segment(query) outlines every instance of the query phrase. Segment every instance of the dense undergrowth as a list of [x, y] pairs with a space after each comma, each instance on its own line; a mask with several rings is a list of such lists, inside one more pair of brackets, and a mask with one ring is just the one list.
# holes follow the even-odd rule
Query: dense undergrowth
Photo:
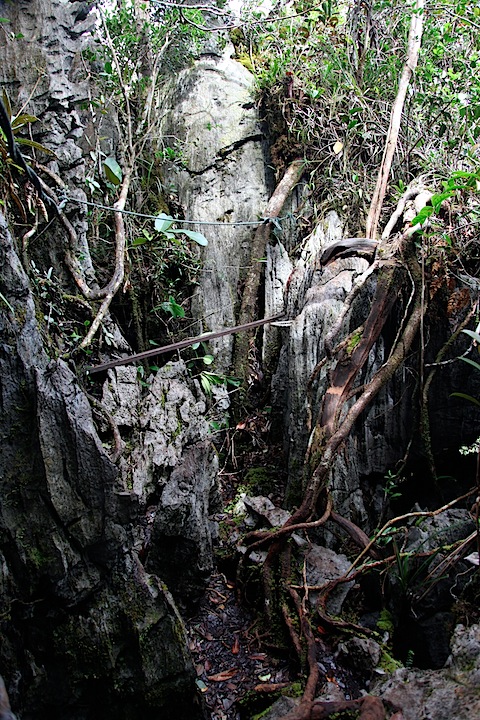
[[[105, 13], [98, 29], [101, 39], [84, 54], [85, 71], [90, 76], [91, 96], [82, 111], [93, 119], [85, 140], [85, 188], [88, 200], [89, 251], [102, 294], [92, 289], [72, 263], [76, 283], [85, 290], [83, 297], [74, 292], [73, 281], [55, 279], [40, 245], [28, 246], [27, 227], [38, 224], [36, 209], [20, 196], [21, 181], [9, 155], [6, 137], [0, 142], [3, 205], [23, 241], [23, 260], [36, 288], [40, 317], [51, 354], [107, 353], [115, 340], [104, 317], [110, 308], [131, 346], [138, 350], [188, 331], [190, 297], [201, 265], [196, 246], [204, 240], [181, 233], [182, 210], [165, 174], [164, 161], [182, 163], [182, 146], [178, 139], [159, 137], [155, 109], [159, 88], [178, 70], [192, 62], [214, 26], [222, 26], [220, 46], [232, 40], [237, 59], [254, 73], [277, 182], [294, 160], [303, 160], [309, 212], [303, 214], [301, 240], [308, 236], [328, 210], [335, 209], [344, 217], [346, 235], [363, 237], [397, 91], [413, 6], [398, 1], [346, 5], [326, 2], [314, 7], [301, 2], [276, 5], [265, 19], [258, 10], [246, 10], [241, 22], [213, 6], [209, 11], [121, 2], [117, 11]], [[293, 531], [310, 531], [334, 517], [327, 478], [337, 451], [362, 411], [402, 364], [411, 346], [422, 347], [427, 305], [441, 298], [453, 336], [474, 319], [480, 256], [478, 241], [480, 171], [478, 165], [478, 139], [480, 135], [479, 14], [475, 3], [459, 0], [424, 10], [424, 36], [418, 65], [408, 90], [380, 224], [382, 231], [403, 196], [413, 187], [428, 193], [427, 205], [405, 220], [401, 214], [389, 232], [399, 239], [400, 251], [392, 254], [397, 274], [384, 274], [380, 256], [375, 267], [380, 282], [363, 330], [349, 346], [341, 337], [331, 351], [332, 393], [337, 405], [325, 406], [312, 432], [304, 495], [284, 527], [247, 531], [245, 561], [254, 550], [267, 551], [261, 577], [256, 578], [256, 593], [263, 593], [267, 620], [295, 648], [299, 669], [307, 676], [306, 700], [311, 702], [318, 678], [315, 674], [315, 624], [333, 631], [359, 630], [353, 610], [349, 619], [331, 618], [325, 608], [332, 587], [324, 588], [317, 614], [306, 611], [301, 564], [293, 557], [288, 539]], [[396, 577], [397, 584], [414, 585], [421, 559], [401, 550], [395, 537], [395, 521], [391, 518], [378, 528], [375, 537], [365, 539], [354, 526], [350, 534], [364, 547], [353, 560], [356, 580], [373, 571]], [[384, 367], [352, 396], [350, 390], [382, 328], [378, 318], [388, 314], [402, 284], [411, 287], [392, 352]], [[132, 214], [111, 222], [112, 208], [119, 196]], [[252, 416], [239, 422], [233, 434], [218, 427], [227, 441], [237, 431], [248, 430]], [[214, 362], [208, 348], [200, 347], [199, 365]], [[112, 116], [117, 135], [113, 144], [104, 141]], [[424, 411], [428, 404], [428, 377], [421, 391]], [[250, 436], [259, 438], [260, 411]], [[206, 385], [222, 381], [212, 373]], [[35, 118], [24, 118], [23, 123], [35, 127]], [[374, 557], [383, 542], [387, 552]], [[442, 363], [442, 351], [431, 362]], [[428, 446], [428, 423], [423, 426]], [[472, 601], [467, 597], [460, 613]]]

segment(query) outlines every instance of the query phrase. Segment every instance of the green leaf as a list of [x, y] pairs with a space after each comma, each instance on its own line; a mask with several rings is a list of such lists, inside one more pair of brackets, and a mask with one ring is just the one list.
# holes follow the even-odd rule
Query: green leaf
[[14, 313], [14, 309], [12, 306], [2, 293], [0, 291], [0, 300], [4, 302], [11, 311], [13, 313]]
[[172, 317], [177, 318], [185, 318], [185, 311], [182, 306], [178, 304], [173, 296], [170, 296], [168, 301], [161, 303], [162, 309], [170, 313]]
[[18, 116], [17, 116], [11, 120], [11, 124], [12, 128], [18, 128], [24, 126], [24, 125], [33, 123], [38, 121], [38, 118], [35, 116], [27, 114], [23, 114]]
[[451, 397], [458, 397], [466, 400], [473, 403], [474, 404], [479, 407], [480, 407], [480, 402], [475, 398], [468, 394], [455, 392], [451, 394]]
[[9, 119], [12, 117], [12, 112], [11, 105], [8, 94], [7, 93], [5, 89], [3, 89], [2, 92], [3, 103], [4, 103]]
[[36, 149], [53, 157], [57, 157], [53, 151], [39, 143], [35, 141], [24, 138], [16, 138], [16, 142], [19, 144], [28, 146]]
[[200, 680], [202, 679], [197, 678], [195, 682], [200, 691], [204, 693], [207, 692], [208, 688], [204, 681]]
[[212, 385], [223, 385], [225, 380], [223, 377], [213, 373], [206, 371], [202, 372], [209, 380]]
[[477, 370], [480, 371], [480, 364], [474, 361], [469, 358], [463, 357], [460, 358], [460, 359], [465, 362], [472, 366]]
[[95, 179], [90, 177], [85, 177], [85, 182], [88, 188], [92, 191], [93, 191], [93, 189], [97, 190], [101, 189], [99, 184]]
[[166, 213], [161, 213], [156, 217], [154, 227], [157, 232], [164, 233], [170, 229], [174, 221], [173, 217], [165, 214]]
[[462, 332], [468, 335], [474, 339], [474, 340], [480, 344], [480, 334], [474, 331], [467, 329], [466, 329], [462, 331]]
[[241, 380], [233, 377], [227, 376], [226, 379], [227, 384], [229, 384], [235, 387], [239, 387], [241, 384]]
[[202, 359], [205, 365], [211, 365], [214, 361], [214, 357], [211, 355], [204, 355]]
[[463, 171], [456, 171], [452, 173], [452, 177], [455, 178], [476, 179], [478, 178], [479, 174], [478, 172], [475, 173]]
[[433, 214], [434, 210], [433, 206], [425, 206], [411, 222], [411, 225], [422, 224]]
[[4, 24], [9, 23], [10, 23], [10, 19], [4, 17], [0, 17], [0, 23]]
[[148, 239], [145, 237], [138, 237], [134, 239], [130, 245], [130, 247], [137, 247], [142, 245], [148, 242]]
[[204, 390], [207, 395], [211, 395], [211, 384], [208, 378], [202, 373], [200, 376], [200, 381], [202, 386]]
[[119, 165], [114, 157], [111, 156], [106, 158], [103, 162], [103, 167], [107, 180], [111, 182], [113, 185], [117, 186], [121, 183], [122, 179], [122, 171]]
[[431, 198], [431, 203], [435, 211], [439, 209], [442, 203], [445, 199], [449, 199], [452, 195], [452, 191], [448, 191], [440, 194], [434, 194]]
[[189, 238], [194, 241], [199, 245], [204, 247], [208, 245], [208, 241], [206, 237], [202, 234], [198, 232], [183, 229], [180, 231], [184, 234]]

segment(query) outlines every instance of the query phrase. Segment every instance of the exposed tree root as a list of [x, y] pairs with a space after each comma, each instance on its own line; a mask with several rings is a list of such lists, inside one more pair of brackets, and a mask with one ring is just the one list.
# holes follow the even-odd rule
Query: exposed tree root
[[369, 538], [363, 530], [350, 520], [333, 511], [330, 514], [330, 519], [344, 529], [348, 533], [351, 538], [359, 547], [364, 548], [368, 546], [370, 555], [375, 559], [382, 559], [382, 555], [380, 549], [370, 542]]
[[[336, 701], [322, 701], [318, 700], [312, 701], [302, 700], [299, 705], [282, 718], [282, 720], [322, 720], [336, 714], [349, 711], [359, 713], [354, 716], [359, 720], [386, 720], [387, 716], [387, 711], [382, 701], [377, 697], [368, 695], [356, 700]], [[397, 715], [396, 720], [400, 720], [401, 715]]]
[[[267, 244], [270, 236], [272, 223], [269, 219], [278, 217], [287, 199], [302, 175], [304, 164], [303, 160], [297, 159], [291, 163], [267, 204], [265, 211], [265, 222], [256, 230], [251, 246], [249, 268], [245, 280], [242, 295], [242, 300], [238, 318], [238, 324], [246, 324], [257, 318], [257, 302], [262, 273], [262, 264], [260, 260], [265, 256]], [[233, 373], [237, 378], [246, 379], [249, 344], [253, 333], [245, 333], [236, 338], [233, 365]]]
[[[425, 308], [422, 298], [421, 270], [407, 236], [399, 246], [401, 260], [379, 261], [376, 291], [362, 332], [353, 344], [341, 343], [337, 348], [335, 368], [332, 372], [330, 386], [325, 394], [318, 422], [312, 433], [308, 456], [311, 474], [304, 491], [303, 501], [282, 528], [267, 532], [252, 532], [246, 537], [247, 549], [245, 559], [256, 549], [269, 545], [262, 571], [266, 615], [273, 624], [275, 615], [282, 617], [300, 662], [307, 674], [304, 696], [299, 706], [287, 716], [291, 720], [330, 716], [334, 712], [357, 708], [360, 718], [386, 718], [385, 708], [378, 698], [364, 699], [343, 706], [320, 703], [314, 701], [319, 676], [316, 655], [316, 644], [306, 600], [309, 590], [304, 579], [304, 587], [292, 583], [291, 546], [287, 541], [293, 530], [306, 530], [323, 524], [329, 519], [340, 525], [362, 549], [361, 557], [369, 552], [380, 564], [387, 564], [389, 559], [382, 560], [380, 552], [361, 529], [333, 511], [328, 490], [328, 478], [339, 449], [348, 437], [357, 419], [402, 364], [418, 333]], [[371, 349], [378, 339], [397, 299], [404, 281], [405, 267], [414, 284], [408, 308], [410, 312], [384, 365], [360, 387], [354, 389], [359, 396], [349, 407], [355, 382], [364, 368]], [[365, 635], [365, 629], [337, 619], [330, 618], [325, 609], [327, 596], [335, 584], [330, 584], [321, 590], [316, 613], [321, 623], [332, 627], [359, 630]], [[348, 573], [337, 582], [351, 580], [352, 576]], [[318, 510], [322, 516], [317, 520], [312, 520]]]
[[435, 517], [437, 515], [454, 506], [461, 501], [471, 497], [474, 491], [474, 487], [465, 494], [440, 507], [433, 511], [421, 511], [408, 513], [391, 519], [384, 524], [369, 543], [359, 555], [352, 565], [352, 569], [362, 560], [369, 551], [371, 547], [385, 532], [387, 530], [400, 522], [406, 520], [431, 517]]

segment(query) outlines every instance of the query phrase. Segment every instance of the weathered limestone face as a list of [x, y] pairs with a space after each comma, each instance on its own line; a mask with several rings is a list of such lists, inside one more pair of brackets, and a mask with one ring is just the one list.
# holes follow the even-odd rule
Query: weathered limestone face
[[[228, 45], [221, 56], [214, 54], [202, 55], [192, 68], [184, 70], [169, 86], [159, 111], [164, 117], [162, 125], [164, 142], [178, 143], [181, 153], [181, 164], [165, 166], [164, 171], [166, 190], [176, 194], [187, 219], [221, 223], [217, 225], [185, 226], [200, 231], [207, 237], [209, 244], [202, 252], [203, 268], [193, 304], [194, 315], [199, 319], [201, 331], [215, 331], [235, 324], [235, 311], [239, 298], [239, 284], [247, 258], [251, 234], [256, 226], [234, 225], [240, 221], [255, 221], [259, 219], [268, 198], [263, 140], [257, 106], [255, 102], [253, 77], [241, 64], [230, 58], [232, 47]], [[231, 363], [232, 336], [213, 341], [217, 369], [226, 371]]]
[[[61, 360], [50, 360], [46, 350], [30, 281], [17, 255], [17, 248], [1, 215], [0, 232], [1, 293], [0, 306], [0, 401], [1, 405], [0, 482], [0, 605], [9, 618], [2, 626], [1, 662], [13, 709], [24, 717], [85, 717], [125, 718], [134, 716], [195, 717], [195, 678], [180, 615], [165, 584], [139, 562], [139, 529], [143, 522], [142, 495], [124, 491], [123, 477], [97, 433], [99, 420], [71, 367]], [[27, 112], [36, 113], [42, 120], [34, 125], [35, 139], [56, 152], [48, 167], [68, 185], [69, 194], [84, 200], [84, 160], [78, 141], [84, 131], [76, 107], [88, 95], [78, 80], [82, 35], [94, 26], [94, 15], [78, 21], [77, 14], [86, 3], [63, 0], [21, 0], [1, 4], [1, 15], [11, 20], [0, 44], [0, 83], [7, 89], [14, 112], [30, 97]], [[51, 266], [56, 283], [68, 285], [64, 262], [66, 241], [64, 228], [55, 222], [34, 248], [42, 250], [46, 267]], [[78, 259], [89, 282], [94, 283], [83, 212], [75, 203], [64, 209], [78, 235]], [[61, 191], [52, 178], [52, 188]]]
[[[1, 607], [9, 609], [10, 619], [2, 629], [2, 667], [8, 683], [12, 706], [26, 717], [44, 716], [46, 708], [57, 707], [60, 716], [74, 716], [80, 706], [104, 717], [131, 717], [129, 711], [162, 712], [177, 702], [190, 713], [194, 678], [182, 622], [169, 592], [157, 577], [146, 573], [138, 558], [133, 529], [138, 521], [138, 505], [134, 496], [124, 493], [117, 470], [99, 439], [88, 400], [69, 367], [61, 360], [50, 360], [45, 352], [27, 276], [20, 263], [4, 220], [0, 215], [0, 260], [2, 268], [2, 302], [0, 308], [0, 400], [2, 409], [0, 467]], [[101, 701], [95, 686], [102, 684]]]
[[197, 600], [212, 569], [212, 529], [209, 517], [217, 499], [217, 483], [218, 459], [209, 435], [209, 427], [206, 417], [206, 400], [197, 381], [192, 380], [183, 361], [169, 363], [145, 380], [148, 389], [139, 385], [136, 367], [120, 367], [110, 372], [104, 385], [102, 402], [128, 442], [118, 463], [120, 492], [144, 509], [135, 533], [135, 545], [149, 571], [162, 578], [182, 608], [190, 606]]
[[[88, 98], [88, 86], [83, 68], [81, 54], [95, 26], [95, 12], [90, 13], [84, 20], [75, 20], [84, 3], [70, 0], [19, 0], [14, 3], [2, 3], [2, 15], [10, 20], [0, 46], [0, 84], [8, 94], [14, 113], [24, 106], [26, 112], [36, 115], [40, 120], [31, 126], [35, 139], [55, 153], [55, 158], [38, 153], [38, 160], [48, 166], [49, 170], [61, 177], [71, 197], [81, 202], [67, 205], [66, 212], [77, 233], [77, 258], [88, 282], [94, 283], [95, 279], [88, 245], [86, 241], [87, 223], [85, 219], [86, 206], [80, 204], [86, 199], [84, 179], [85, 164], [78, 141], [85, 131], [79, 113], [80, 104]], [[51, 265], [57, 264], [59, 258], [63, 259], [65, 246], [51, 242], [48, 249]], [[52, 187], [58, 195], [62, 190], [52, 182]]]

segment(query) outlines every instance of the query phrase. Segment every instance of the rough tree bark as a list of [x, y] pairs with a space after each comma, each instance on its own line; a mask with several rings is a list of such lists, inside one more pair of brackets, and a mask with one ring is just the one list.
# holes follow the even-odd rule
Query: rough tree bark
[[[265, 222], [256, 230], [250, 249], [250, 262], [242, 293], [242, 299], [237, 323], [241, 325], [251, 322], [256, 319], [258, 312], [258, 296], [263, 267], [261, 260], [265, 255], [268, 241], [270, 236], [272, 223], [268, 219], [278, 217], [288, 197], [299, 180], [303, 171], [304, 163], [300, 158], [290, 164], [268, 203], [265, 210]], [[236, 337], [233, 362], [233, 374], [244, 381], [248, 378], [248, 354], [250, 341], [253, 336], [252, 332], [246, 332]]]

